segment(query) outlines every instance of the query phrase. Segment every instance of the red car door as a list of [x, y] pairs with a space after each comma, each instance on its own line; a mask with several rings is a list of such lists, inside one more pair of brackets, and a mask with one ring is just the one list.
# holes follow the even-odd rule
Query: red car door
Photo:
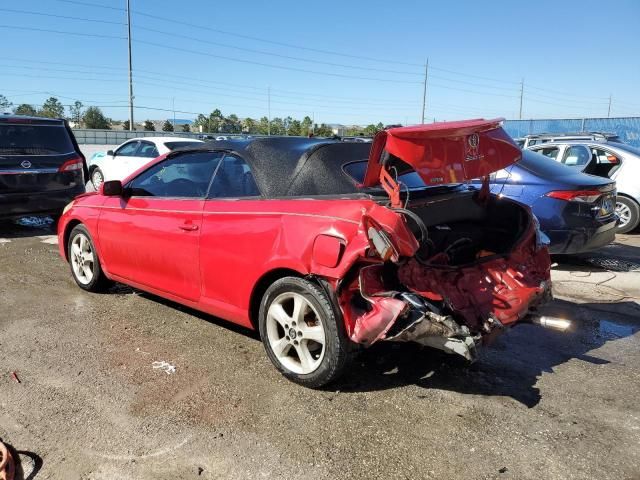
[[168, 158], [154, 165], [140, 174], [125, 186], [126, 197], [108, 197], [103, 205], [98, 225], [98, 239], [104, 264], [108, 272], [134, 284], [150, 287], [195, 302], [200, 296], [199, 244], [204, 200], [212, 174], [221, 157], [220, 153], [204, 152], [185, 152]]

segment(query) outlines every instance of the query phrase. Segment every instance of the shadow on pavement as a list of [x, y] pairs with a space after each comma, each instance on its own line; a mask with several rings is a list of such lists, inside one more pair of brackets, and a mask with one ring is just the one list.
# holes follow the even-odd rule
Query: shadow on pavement
[[56, 235], [56, 225], [52, 217], [46, 216], [28, 216], [12, 220], [0, 220], [0, 239], [6, 239], [32, 237], [46, 235]]
[[[331, 386], [330, 390], [338, 389], [342, 392], [358, 392], [382, 390], [410, 385], [417, 385], [426, 389], [438, 389], [473, 395], [510, 397], [530, 408], [538, 404], [541, 398], [540, 390], [536, 385], [541, 373], [552, 373], [554, 368], [572, 359], [597, 364], [605, 364], [609, 361], [588, 354], [608, 342], [629, 336], [640, 330], [640, 307], [632, 301], [619, 304], [578, 304], [557, 300], [552, 303], [548, 313], [574, 320], [574, 326], [571, 332], [561, 333], [526, 324], [517, 327], [498, 338], [494, 344], [483, 349], [479, 359], [475, 364], [467, 366], [452, 355], [411, 344], [380, 343], [362, 352], [340, 384]], [[619, 305], [625, 308], [622, 315]], [[627, 315], [635, 311], [636, 315]]]
[[19, 451], [9, 444], [5, 444], [14, 460], [15, 472], [14, 480], [31, 480], [35, 478], [37, 474], [41, 469], [43, 464], [42, 458], [33, 452], [25, 451]]

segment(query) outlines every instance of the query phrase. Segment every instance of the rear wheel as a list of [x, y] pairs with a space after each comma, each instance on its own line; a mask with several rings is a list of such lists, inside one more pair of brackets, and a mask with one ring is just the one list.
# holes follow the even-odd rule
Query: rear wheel
[[97, 191], [104, 181], [104, 176], [100, 168], [97, 167], [92, 171], [91, 176], [91, 181], [96, 191]]
[[111, 283], [106, 277], [103, 272], [94, 245], [88, 232], [84, 225], [77, 225], [72, 230], [69, 237], [68, 248], [68, 256], [73, 278], [79, 287], [85, 290], [93, 292], [104, 291]]
[[617, 233], [627, 233], [635, 229], [640, 222], [640, 206], [632, 199], [622, 196], [617, 196], [615, 211], [620, 219], [617, 229]]
[[286, 277], [274, 282], [266, 292], [261, 303], [259, 321], [260, 335], [270, 360], [285, 377], [304, 386], [315, 388], [325, 385], [335, 380], [341, 375], [348, 363], [349, 355], [349, 341], [339, 318], [337, 318], [330, 298], [319, 286], [309, 281], [294, 277]]

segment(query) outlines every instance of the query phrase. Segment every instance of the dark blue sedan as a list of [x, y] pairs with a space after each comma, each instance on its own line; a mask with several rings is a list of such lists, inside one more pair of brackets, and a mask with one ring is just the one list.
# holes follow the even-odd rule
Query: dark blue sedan
[[611, 242], [615, 237], [617, 218], [615, 214], [615, 182], [610, 179], [584, 174], [532, 151], [524, 150], [522, 160], [515, 164], [491, 175], [491, 191], [530, 206], [540, 223], [541, 229], [550, 239], [550, 253], [555, 254], [573, 254], [589, 251], [603, 246]]

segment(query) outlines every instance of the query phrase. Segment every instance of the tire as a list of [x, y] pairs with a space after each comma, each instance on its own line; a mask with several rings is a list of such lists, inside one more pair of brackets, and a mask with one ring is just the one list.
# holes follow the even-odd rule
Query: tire
[[88, 231], [84, 225], [81, 224], [74, 227], [70, 233], [67, 248], [70, 266], [72, 275], [77, 285], [84, 290], [92, 292], [101, 292], [106, 290], [112, 283], [104, 274], [92, 240]]
[[625, 220], [625, 223], [619, 225], [617, 229], [617, 233], [622, 234], [630, 232], [636, 228], [640, 222], [640, 206], [633, 200], [627, 197], [622, 196], [618, 196], [616, 200], [616, 212], [620, 218]]
[[[267, 289], [260, 304], [259, 319], [259, 328], [262, 341], [269, 358], [274, 365], [287, 379], [304, 386], [312, 388], [319, 388], [339, 378], [348, 364], [350, 344], [343, 326], [341, 317], [329, 297], [321, 287], [310, 281], [295, 277], [286, 277], [276, 281]], [[296, 309], [302, 314], [296, 315]]]
[[98, 166], [91, 171], [91, 182], [95, 190], [98, 191], [100, 186], [104, 181], [104, 176], [102, 172]]

